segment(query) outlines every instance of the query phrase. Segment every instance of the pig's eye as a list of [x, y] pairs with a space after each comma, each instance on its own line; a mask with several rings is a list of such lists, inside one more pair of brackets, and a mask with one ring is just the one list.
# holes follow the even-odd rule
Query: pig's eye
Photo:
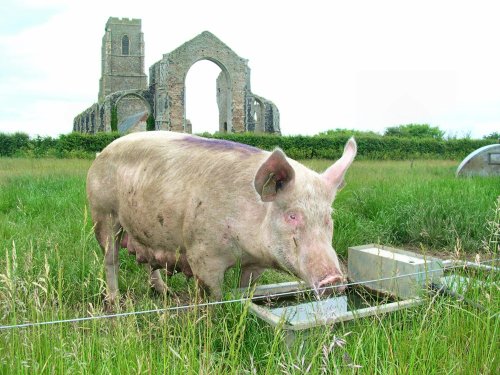
[[295, 228], [296, 227], [302, 223], [302, 217], [300, 213], [294, 212], [289, 212], [285, 214], [284, 218], [286, 222], [290, 225]]

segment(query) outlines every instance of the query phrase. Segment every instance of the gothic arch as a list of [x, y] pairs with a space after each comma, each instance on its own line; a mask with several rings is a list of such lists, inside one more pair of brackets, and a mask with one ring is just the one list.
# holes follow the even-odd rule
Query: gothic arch
[[[152, 113], [150, 104], [142, 95], [136, 92], [125, 91], [116, 99], [115, 104], [117, 115], [117, 123], [118, 129], [120, 132], [121, 125], [125, 123], [128, 119], [132, 119], [133, 117], [137, 117], [136, 122], [143, 118], [147, 119], [148, 116]], [[135, 131], [140, 130], [146, 130], [145, 123], [140, 129], [133, 130]], [[123, 132], [128, 132], [128, 130], [124, 130]]]
[[227, 102], [226, 110], [227, 114], [227, 131], [243, 132], [245, 128], [245, 96], [249, 88], [249, 70], [246, 59], [241, 58], [210, 32], [206, 31], [199, 35], [163, 57], [159, 63], [159, 76], [157, 90], [158, 95], [155, 116], [158, 128], [163, 129], [183, 132], [187, 130], [185, 112], [185, 79], [190, 68], [197, 62], [201, 60], [208, 60], [219, 66], [225, 79], [227, 93], [224, 97]]
[[120, 96], [116, 99], [114, 104], [117, 106], [122, 99], [129, 96], [131, 97], [135, 97], [141, 100], [149, 113], [152, 113], [151, 106], [144, 96], [137, 92], [131, 91], [122, 91]]
[[[221, 70], [216, 80], [217, 86], [217, 99], [219, 118], [224, 118], [226, 123], [226, 128], [224, 129], [219, 126], [219, 132], [227, 132], [228, 122], [231, 127], [231, 102], [232, 98], [231, 81], [231, 77], [227, 68], [218, 61], [211, 58], [205, 58], [195, 61], [188, 69], [184, 77], [183, 92], [184, 97], [183, 102], [184, 111], [183, 114], [184, 121], [183, 132], [189, 132], [191, 125], [187, 126], [186, 125], [188, 121], [186, 116], [187, 98], [186, 81], [189, 73], [193, 67], [195, 65], [200, 61], [209, 61], [221, 69]], [[224, 95], [220, 95], [221, 88], [219, 84], [220, 80], [224, 82], [223, 86]], [[224, 100], [224, 104], [222, 107], [218, 101]]]
[[253, 131], [261, 133], [265, 132], [265, 105], [259, 97], [255, 96], [253, 98], [253, 102], [251, 107], [252, 109], [252, 123], [253, 121], [255, 127]]

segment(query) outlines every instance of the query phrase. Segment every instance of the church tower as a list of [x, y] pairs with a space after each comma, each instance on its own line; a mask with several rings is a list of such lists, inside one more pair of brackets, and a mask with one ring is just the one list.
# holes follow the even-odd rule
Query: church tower
[[140, 19], [134, 19], [109, 17], [105, 27], [105, 33], [102, 40], [102, 61], [101, 76], [99, 84], [99, 93], [98, 99], [101, 103], [106, 96], [117, 91], [137, 89], [147, 89], [147, 77], [144, 71], [144, 42]]

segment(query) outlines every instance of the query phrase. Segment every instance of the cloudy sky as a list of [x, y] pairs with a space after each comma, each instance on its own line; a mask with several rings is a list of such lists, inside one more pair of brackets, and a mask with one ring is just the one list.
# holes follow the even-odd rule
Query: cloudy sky
[[[34, 135], [56, 135], [71, 132], [73, 117], [97, 101], [101, 40], [108, 16], [141, 18], [146, 46], [146, 69], [167, 53], [205, 30], [211, 31], [240, 56], [250, 61], [252, 92], [273, 101], [280, 109], [282, 133], [287, 134], [313, 134], [330, 129], [345, 128], [382, 132], [388, 126], [411, 123], [428, 123], [447, 131], [448, 135], [480, 137], [500, 129], [500, 6], [493, 1], [357, 1], [199, 0], [127, 1], [33, 0], [1, 0], [0, 5], [0, 132], [22, 131]], [[192, 67], [187, 76], [187, 114], [193, 123], [193, 132], [216, 131], [218, 122], [214, 80], [221, 69], [211, 62], [201, 60]]]

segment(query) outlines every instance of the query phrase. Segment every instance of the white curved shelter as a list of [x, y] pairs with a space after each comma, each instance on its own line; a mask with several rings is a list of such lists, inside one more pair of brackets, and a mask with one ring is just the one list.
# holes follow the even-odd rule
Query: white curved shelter
[[461, 163], [458, 167], [456, 172], [456, 176], [500, 176], [500, 144], [492, 144], [479, 148], [468, 155]]

